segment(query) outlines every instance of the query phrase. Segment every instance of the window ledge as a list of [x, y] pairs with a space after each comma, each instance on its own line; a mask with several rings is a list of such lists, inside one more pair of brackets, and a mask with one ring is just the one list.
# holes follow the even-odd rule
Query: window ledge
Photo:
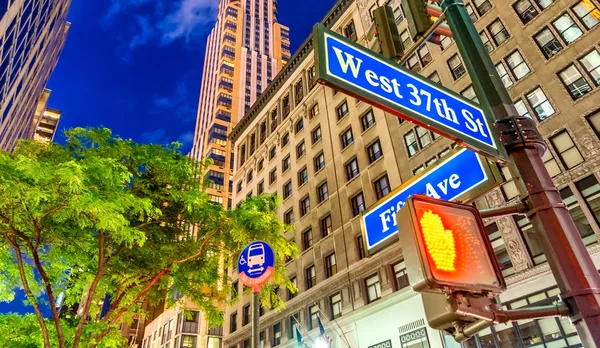
[[315, 209], [319, 207], [328, 201], [329, 201], [329, 197], [320, 202], [315, 206]]
[[377, 164], [380, 160], [382, 160], [385, 156], [382, 154], [380, 157], [368, 165], [367, 168], [368, 169], [372, 167]]
[[363, 131], [362, 130], [361, 136], [363, 136], [372, 129], [374, 129], [377, 124], [377, 122], [374, 122], [370, 127]]
[[313, 147], [318, 144], [322, 141], [322, 137], [320, 138], [316, 141], [311, 144], [311, 147]]
[[305, 157], [306, 153], [306, 150], [301, 156], [296, 158], [296, 162], [297, 162]]
[[355, 143], [354, 139], [353, 142], [349, 144], [341, 150], [342, 155], [347, 149], [348, 149], [352, 147]]
[[354, 181], [358, 178], [360, 177], [360, 171], [359, 173], [350, 179], [345, 183], [346, 186], [353, 182]]

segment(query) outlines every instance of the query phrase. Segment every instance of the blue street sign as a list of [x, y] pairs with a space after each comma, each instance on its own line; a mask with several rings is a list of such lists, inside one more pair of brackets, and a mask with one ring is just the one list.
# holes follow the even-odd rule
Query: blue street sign
[[262, 285], [273, 275], [274, 271], [275, 259], [273, 250], [271, 246], [265, 242], [261, 241], [254, 241], [246, 246], [241, 253], [238, 259], [238, 277], [243, 284], [247, 286], [252, 287], [254, 292], [259, 292]]
[[362, 224], [365, 242], [368, 250], [373, 249], [396, 235], [398, 231], [396, 220], [396, 214], [410, 195], [417, 194], [423, 194], [436, 198], [450, 201], [470, 195], [469, 199], [486, 192], [499, 183], [499, 178], [494, 174], [485, 158], [467, 149], [460, 149], [442, 158], [441, 162], [420, 173], [412, 179], [388, 195], [378, 204], [363, 214], [362, 219]]
[[334, 88], [343, 91], [399, 117], [405, 118], [454, 140], [474, 150], [495, 158], [501, 159], [502, 157], [488, 121], [483, 112], [476, 104], [460, 95], [413, 72], [341, 36], [318, 24], [315, 33], [316, 40], [317, 80]]

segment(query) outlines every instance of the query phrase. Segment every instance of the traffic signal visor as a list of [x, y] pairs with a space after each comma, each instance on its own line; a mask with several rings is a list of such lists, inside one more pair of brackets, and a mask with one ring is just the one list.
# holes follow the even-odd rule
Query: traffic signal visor
[[505, 289], [505, 283], [479, 213], [473, 206], [440, 200], [421, 195], [413, 195], [407, 199], [406, 203], [396, 216], [399, 227], [399, 235], [411, 285], [415, 291], [432, 292], [465, 291], [475, 293], [499, 293]]

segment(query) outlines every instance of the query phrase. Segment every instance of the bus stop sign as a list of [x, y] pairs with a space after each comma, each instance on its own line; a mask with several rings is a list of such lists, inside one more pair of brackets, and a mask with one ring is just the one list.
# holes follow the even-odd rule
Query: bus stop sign
[[274, 272], [275, 259], [273, 250], [271, 246], [265, 242], [261, 241], [254, 241], [246, 246], [241, 253], [238, 260], [238, 278], [243, 284], [252, 288], [254, 292], [259, 292], [262, 285], [267, 282]]

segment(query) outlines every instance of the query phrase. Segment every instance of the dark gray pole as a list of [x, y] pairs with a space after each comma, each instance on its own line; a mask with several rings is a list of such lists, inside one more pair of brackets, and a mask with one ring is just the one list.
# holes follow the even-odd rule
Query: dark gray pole
[[259, 327], [260, 305], [260, 292], [252, 292], [252, 302], [251, 307], [252, 313], [251, 344], [250, 348], [259, 348]]
[[519, 116], [508, 93], [503, 85], [474, 25], [471, 20], [461, 0], [440, 0], [440, 4], [443, 9], [464, 63], [471, 77], [477, 96], [486, 115], [493, 116], [498, 137], [504, 145], [509, 156], [509, 167], [515, 176], [522, 197], [526, 197], [526, 203], [529, 209], [528, 216], [536, 230], [551, 269], [561, 291], [561, 296], [570, 308], [572, 314], [571, 318], [585, 347], [600, 347], [600, 276], [591, 259], [582, 241], [571, 217], [541, 158], [547, 148], [534, 123], [530, 118]]

